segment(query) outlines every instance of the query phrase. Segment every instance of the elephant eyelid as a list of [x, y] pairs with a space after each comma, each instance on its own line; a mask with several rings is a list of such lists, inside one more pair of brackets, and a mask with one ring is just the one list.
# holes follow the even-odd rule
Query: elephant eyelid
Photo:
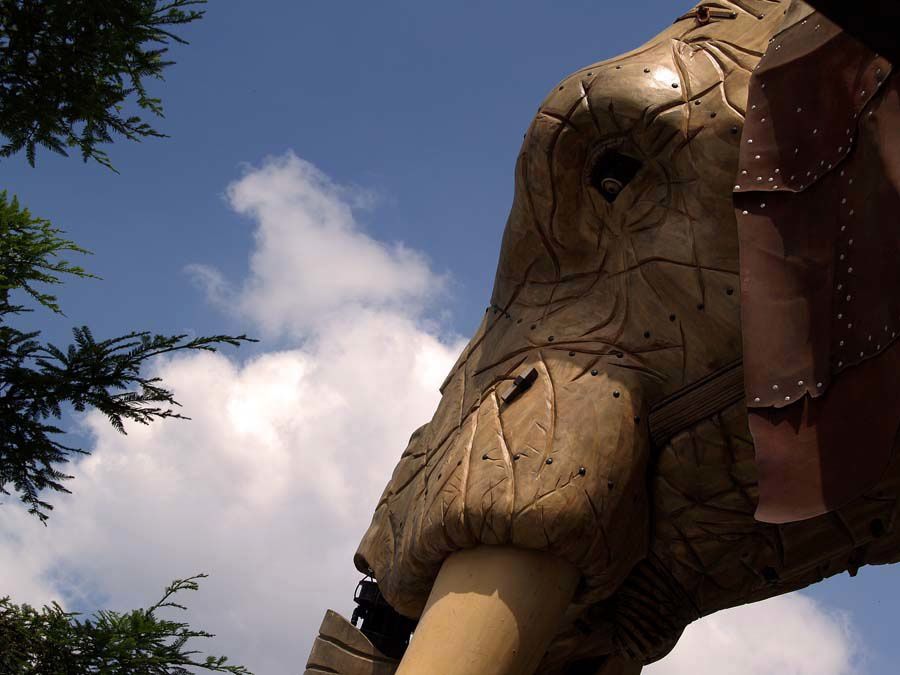
[[592, 187], [597, 190], [607, 202], [612, 203], [624, 188], [634, 177], [642, 167], [641, 161], [615, 150], [610, 149], [600, 155], [595, 161], [590, 171], [589, 180]]

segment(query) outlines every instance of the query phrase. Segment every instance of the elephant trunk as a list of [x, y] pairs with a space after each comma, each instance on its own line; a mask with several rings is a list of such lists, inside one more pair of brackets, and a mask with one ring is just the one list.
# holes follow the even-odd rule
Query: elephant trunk
[[530, 675], [534, 673], [548, 645], [555, 634], [560, 620], [573, 596], [580, 576], [575, 566], [549, 553], [501, 546], [480, 546], [451, 554], [443, 564], [432, 589], [421, 619], [409, 647], [400, 664], [397, 675], [421, 675], [425, 673], [440, 673], [444, 675]]

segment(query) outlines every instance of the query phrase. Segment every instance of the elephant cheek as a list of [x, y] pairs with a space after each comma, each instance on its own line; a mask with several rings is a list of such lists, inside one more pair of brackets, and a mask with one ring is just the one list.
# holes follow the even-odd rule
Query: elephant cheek
[[395, 472], [357, 554], [357, 568], [373, 570], [385, 596], [397, 611], [414, 617], [420, 613], [442, 562], [454, 551], [482, 545], [506, 545], [551, 552], [576, 565], [583, 577], [579, 599], [598, 599], [612, 593], [636, 561], [646, 552], [647, 534], [646, 474], [648, 445], [644, 427], [635, 422], [642, 405], [637, 382], [611, 378], [605, 373], [578, 375], [539, 361], [534, 364], [543, 372], [536, 385], [508, 406], [492, 389], [449, 435], [436, 437], [444, 415], [460, 412], [442, 404], [430, 426], [412, 439]]

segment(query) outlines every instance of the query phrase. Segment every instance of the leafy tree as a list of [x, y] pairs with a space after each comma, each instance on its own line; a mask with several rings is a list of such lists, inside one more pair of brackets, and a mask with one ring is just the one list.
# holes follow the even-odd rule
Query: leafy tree
[[[42, 421], [51, 416], [61, 418], [61, 403], [70, 402], [76, 411], [83, 412], [89, 405], [105, 414], [114, 428], [124, 434], [123, 417], [146, 425], [154, 418], [187, 418], [168, 408], [145, 406], [151, 402], [179, 405], [170, 392], [156, 385], [160, 378], [147, 379], [140, 376], [141, 363], [150, 357], [183, 349], [217, 351], [213, 344], [226, 343], [239, 347], [242, 341], [257, 342], [245, 335], [201, 337], [182, 343], [186, 335], [166, 337], [139, 331], [97, 343], [87, 325], [73, 329], [75, 343], [64, 352], [53, 344], [42, 346], [34, 340], [39, 332], [24, 333], [3, 324], [7, 315], [33, 311], [10, 303], [9, 291], [21, 288], [42, 305], [62, 315], [55, 296], [37, 291], [31, 283], [61, 283], [55, 272], [98, 278], [79, 267], [51, 259], [63, 250], [90, 253], [71, 242], [55, 236], [62, 231], [30, 213], [4, 191], [0, 193], [0, 369], [0, 428], [5, 432], [0, 438], [0, 493], [9, 494], [7, 486], [11, 485], [32, 513], [45, 522], [53, 506], [39, 497], [43, 490], [69, 492], [61, 482], [70, 478], [56, 467], [69, 461], [70, 454], [86, 454], [84, 450], [68, 447], [47, 437], [63, 431]], [[131, 385], [140, 385], [140, 391], [110, 392], [126, 389]]]
[[[150, 136], [163, 136], [138, 114], [143, 111], [162, 117], [161, 100], [148, 95], [145, 84], [146, 79], [162, 79], [162, 71], [173, 62], [164, 60], [169, 42], [186, 42], [170, 30], [201, 18], [204, 12], [194, 9], [206, 0], [0, 0], [0, 134], [9, 140], [0, 147], [0, 156], [10, 156], [24, 149], [29, 163], [34, 166], [37, 145], [66, 156], [68, 148], [77, 148], [85, 162], [91, 158], [112, 169], [108, 155], [97, 146], [111, 142], [113, 133], [135, 141]], [[136, 115], [124, 112], [128, 106], [137, 108]]]
[[207, 575], [201, 574], [187, 579], [174, 581], [165, 591], [162, 599], [148, 609], [137, 609], [124, 614], [102, 610], [95, 613], [93, 620], [78, 620], [79, 614], [66, 612], [56, 603], [39, 611], [26, 604], [18, 605], [11, 603], [8, 597], [0, 599], [0, 672], [21, 675], [84, 675], [94, 673], [106, 675], [126, 675], [191, 674], [187, 667], [238, 675], [251, 675], [247, 668], [227, 664], [227, 658], [209, 656], [203, 661], [194, 660], [197, 650], [185, 651], [190, 638], [214, 636], [207, 632], [190, 629], [187, 624], [163, 619], [156, 616], [156, 611], [166, 607], [186, 609], [170, 599], [179, 591], [198, 589], [196, 580]]
[[[166, 336], [137, 332], [97, 342], [87, 326], [73, 329], [75, 343], [64, 351], [52, 344], [41, 346], [35, 339], [41, 331], [24, 333], [6, 324], [10, 316], [33, 310], [11, 303], [10, 292], [20, 289], [49, 310], [62, 314], [54, 296], [37, 290], [32, 283], [59, 284], [57, 273], [99, 278], [58, 258], [62, 251], [90, 252], [56, 235], [62, 231], [30, 213], [4, 190], [0, 194], [0, 495], [14, 491], [44, 525], [53, 507], [41, 497], [45, 491], [70, 492], [62, 485], [69, 477], [59, 467], [84, 450], [65, 446], [47, 436], [64, 432], [46, 422], [49, 417], [60, 418], [62, 403], [71, 403], [78, 412], [90, 407], [102, 411], [117, 430], [124, 434], [123, 418], [147, 424], [155, 418], [188, 418], [152, 404], [179, 405], [157, 381], [139, 376], [142, 363], [151, 357], [180, 350], [215, 350], [214, 344], [225, 343], [236, 346], [254, 339], [220, 335], [184, 341], [186, 335]], [[163, 136], [139, 115], [144, 111], [162, 117], [161, 101], [148, 95], [144, 79], [162, 79], [167, 43], [184, 41], [169, 29], [200, 19], [202, 0], [0, 0], [0, 138], [0, 158], [23, 151], [33, 167], [38, 146], [66, 156], [68, 149], [77, 148], [83, 160], [92, 159], [115, 171], [102, 145], [112, 141], [114, 133], [134, 141]], [[227, 665], [225, 656], [194, 660], [197, 651], [185, 650], [188, 640], [212, 635], [156, 616], [157, 609], [183, 607], [170, 600], [179, 591], [197, 589], [200, 575], [173, 582], [156, 605], [124, 614], [102, 610], [84, 622], [54, 603], [39, 610], [0, 598], [0, 672], [27, 675], [69, 675], [91, 673], [131, 675], [184, 674], [198, 667], [207, 671], [250, 674], [244, 667]]]

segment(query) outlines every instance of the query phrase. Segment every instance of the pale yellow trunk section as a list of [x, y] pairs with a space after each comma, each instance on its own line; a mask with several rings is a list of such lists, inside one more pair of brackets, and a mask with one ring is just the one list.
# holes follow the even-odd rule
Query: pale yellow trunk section
[[532, 675], [557, 629], [564, 611], [573, 597], [580, 576], [573, 565], [549, 553], [498, 546], [481, 546], [452, 554], [442, 565], [415, 633], [396, 675]]

